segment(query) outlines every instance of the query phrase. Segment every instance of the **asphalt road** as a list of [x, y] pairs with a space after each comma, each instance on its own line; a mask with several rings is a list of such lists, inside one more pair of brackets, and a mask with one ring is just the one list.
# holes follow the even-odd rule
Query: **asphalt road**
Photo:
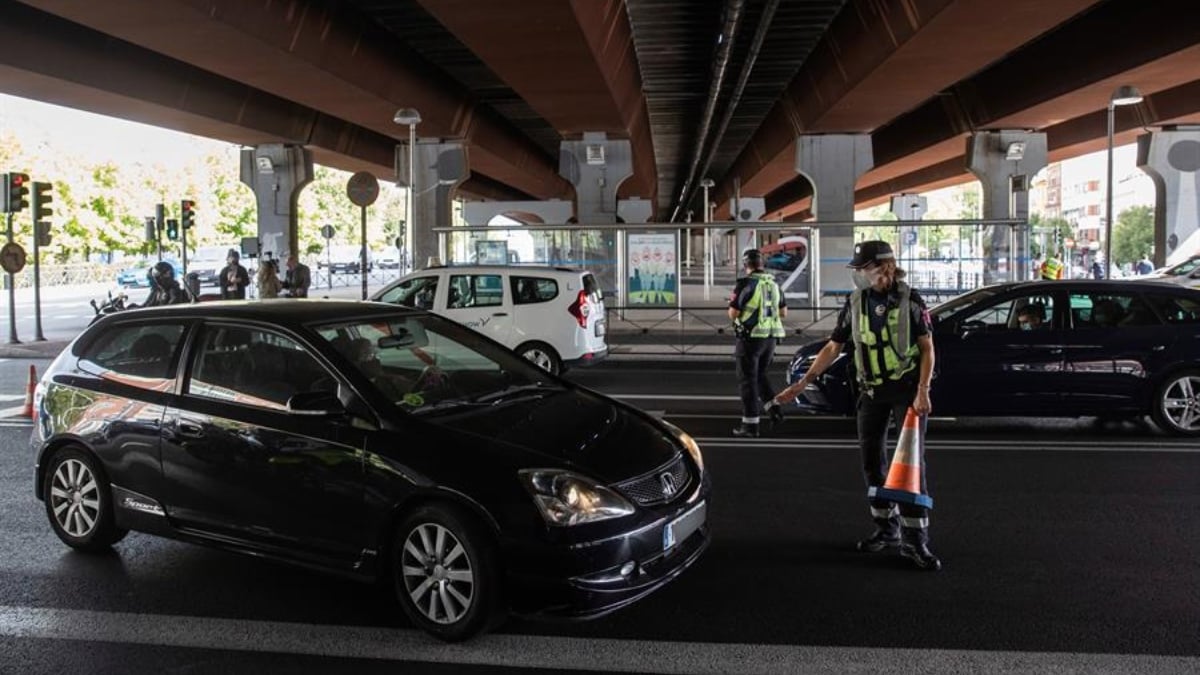
[[1137, 425], [1109, 426], [1090, 420], [933, 420], [926, 443], [934, 509], [930, 535], [946, 569], [936, 574], [916, 572], [893, 554], [863, 555], [852, 544], [870, 528], [850, 421], [791, 417], [772, 437], [747, 441], [728, 436], [738, 417], [732, 373], [718, 362], [694, 371], [615, 363], [569, 374], [578, 381], [664, 415], [700, 439], [714, 483], [711, 548], [688, 573], [648, 599], [608, 617], [585, 623], [508, 622], [498, 633], [466, 645], [445, 647], [413, 631], [381, 590], [272, 563], [131, 533], [109, 556], [70, 553], [52, 534], [32, 490], [27, 427], [0, 427], [0, 672], [392, 672], [531, 672], [541, 670], [680, 672], [920, 671], [925, 672], [1195, 672], [1200, 669], [1200, 496], [1200, 447]]

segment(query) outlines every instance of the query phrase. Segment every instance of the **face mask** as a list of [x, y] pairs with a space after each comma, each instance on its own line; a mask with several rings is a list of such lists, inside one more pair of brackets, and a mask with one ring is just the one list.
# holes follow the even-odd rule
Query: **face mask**
[[870, 287], [872, 283], [867, 273], [863, 270], [857, 270], [857, 269], [852, 272], [852, 279], [854, 284], [857, 289], [864, 290]]
[[866, 268], [868, 269], [855, 270], [852, 275], [855, 286], [860, 289], [866, 289], [875, 285], [882, 275], [882, 271], [879, 267]]
[[1033, 327], [1031, 323], [1024, 323], [1020, 324], [1020, 329], [1024, 331], [1029, 331], [1033, 329]]

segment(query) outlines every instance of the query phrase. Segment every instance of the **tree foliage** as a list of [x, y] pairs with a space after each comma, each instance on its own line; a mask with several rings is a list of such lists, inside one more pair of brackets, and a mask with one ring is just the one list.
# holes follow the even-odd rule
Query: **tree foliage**
[[[90, 260], [109, 261], [127, 256], [148, 256], [156, 254], [155, 245], [145, 240], [145, 219], [155, 214], [155, 204], [164, 204], [166, 218], [179, 218], [180, 200], [189, 199], [196, 201], [197, 226], [188, 232], [189, 249], [207, 245], [232, 246], [257, 233], [257, 206], [251, 189], [240, 181], [240, 147], [187, 136], [165, 159], [149, 163], [138, 162], [119, 164], [110, 160], [84, 157], [67, 148], [50, 147], [51, 142], [41, 143], [35, 148], [25, 148], [13, 133], [0, 131], [0, 171], [23, 171], [34, 180], [53, 183], [52, 244], [43, 250], [46, 261], [63, 262]], [[314, 168], [314, 179], [298, 196], [299, 247], [302, 253], [317, 253], [325, 248], [319, 227], [330, 223], [338, 231], [332, 243], [358, 243], [360, 238], [360, 210], [350, 202], [345, 192], [349, 173], [319, 166]], [[403, 191], [383, 182], [379, 199], [368, 211], [368, 244], [376, 250], [391, 246], [404, 216]], [[32, 225], [28, 210], [14, 218], [15, 239], [28, 246], [32, 237]], [[167, 241], [162, 242], [168, 255], [179, 249], [179, 243]]]
[[1150, 206], [1135, 206], [1120, 212], [1113, 229], [1112, 255], [1115, 263], [1120, 264], [1136, 262], [1144, 255], [1152, 254], [1154, 247], [1154, 209]]

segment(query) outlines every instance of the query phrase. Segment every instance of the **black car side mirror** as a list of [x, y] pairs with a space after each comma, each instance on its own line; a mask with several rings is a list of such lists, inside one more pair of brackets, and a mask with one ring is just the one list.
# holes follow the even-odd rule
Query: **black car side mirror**
[[319, 416], [340, 416], [346, 414], [346, 409], [339, 399], [336, 392], [325, 391], [299, 392], [287, 400], [287, 409], [289, 413], [300, 415]]
[[986, 331], [988, 326], [985, 322], [976, 320], [968, 320], [970, 321], [955, 322], [954, 328], [956, 333], [962, 337], [966, 337], [972, 334]]

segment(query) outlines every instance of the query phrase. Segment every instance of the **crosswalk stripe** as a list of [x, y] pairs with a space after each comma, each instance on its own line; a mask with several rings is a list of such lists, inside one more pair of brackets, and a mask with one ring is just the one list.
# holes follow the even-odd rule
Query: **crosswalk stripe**
[[1043, 652], [835, 647], [767, 644], [686, 642], [493, 634], [464, 644], [444, 644], [413, 630], [65, 609], [0, 606], [0, 635], [14, 638], [52, 639], [332, 657], [538, 669], [670, 673], [789, 673], [813, 671], [880, 672], [917, 670], [927, 672], [1051, 673], [1070, 672], [1122, 673], [1198, 672], [1200, 658], [1172, 656]]

